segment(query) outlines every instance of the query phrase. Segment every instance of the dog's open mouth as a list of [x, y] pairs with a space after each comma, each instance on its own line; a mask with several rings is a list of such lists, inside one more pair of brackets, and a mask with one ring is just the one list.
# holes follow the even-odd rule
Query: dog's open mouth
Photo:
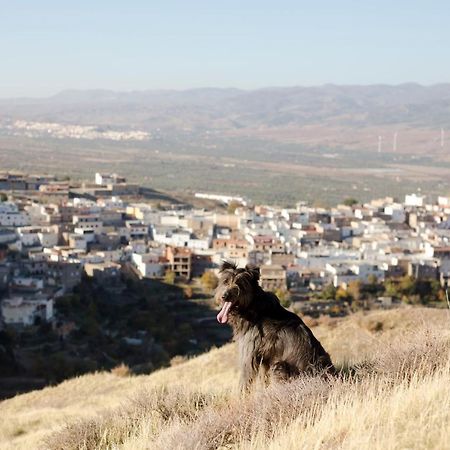
[[222, 307], [220, 311], [217, 316], [217, 319], [219, 323], [223, 324], [227, 323], [228, 319], [228, 315], [231, 307], [232, 306], [232, 302], [224, 302]]

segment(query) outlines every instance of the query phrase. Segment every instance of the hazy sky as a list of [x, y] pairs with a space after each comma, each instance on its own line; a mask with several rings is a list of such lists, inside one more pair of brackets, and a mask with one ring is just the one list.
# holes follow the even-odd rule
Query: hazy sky
[[271, 85], [292, 85], [398, 83], [414, 81], [426, 84], [450, 81], [450, 1], [383, 0], [371, 1], [330, 0], [326, 1], [272, 0], [204, 0], [88, 1], [0, 0], [0, 97], [49, 95], [68, 88], [106, 88], [120, 90], [167, 88], [184, 88], [209, 86], [254, 88]]

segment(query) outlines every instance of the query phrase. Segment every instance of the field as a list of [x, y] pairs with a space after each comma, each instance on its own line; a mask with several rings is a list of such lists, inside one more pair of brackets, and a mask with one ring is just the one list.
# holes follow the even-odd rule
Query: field
[[353, 449], [448, 448], [450, 440], [450, 384], [450, 314], [444, 310], [405, 307], [397, 310], [354, 314], [346, 318], [311, 320], [310, 325], [342, 371], [342, 376], [335, 380], [308, 378], [264, 388], [258, 386], [252, 394], [242, 397], [237, 390], [237, 370], [234, 344], [230, 344], [200, 356], [146, 376], [128, 376], [124, 370], [113, 373], [97, 373], [66, 381], [57, 386], [21, 395], [1, 403], [0, 441], [4, 449], [48, 448], [53, 449], [201, 449], [224, 448], [249, 449], [331, 449], [338, 448]]
[[445, 154], [410, 154], [378, 153], [366, 148], [337, 147], [333, 145], [309, 145], [266, 140], [249, 137], [215, 137], [205, 141], [204, 136], [176, 135], [143, 143], [116, 142], [100, 140], [31, 138], [0, 135], [0, 165], [3, 170], [19, 170], [29, 173], [50, 173], [82, 180], [93, 180], [95, 171], [120, 173], [131, 181], [184, 198], [187, 194], [191, 197], [197, 191], [243, 195], [254, 201], [285, 206], [293, 205], [300, 200], [305, 200], [319, 206], [332, 206], [348, 197], [354, 197], [362, 201], [385, 196], [402, 196], [420, 189], [425, 193], [433, 195], [445, 195], [450, 193], [449, 162]]

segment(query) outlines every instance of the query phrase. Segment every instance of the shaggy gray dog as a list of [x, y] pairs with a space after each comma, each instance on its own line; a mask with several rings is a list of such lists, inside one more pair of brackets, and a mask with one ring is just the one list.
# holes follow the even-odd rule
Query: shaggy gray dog
[[217, 316], [218, 322], [222, 324], [228, 323], [232, 326], [234, 337], [238, 344], [241, 374], [240, 384], [242, 389], [248, 389], [259, 374], [266, 378], [272, 376], [279, 380], [285, 380], [303, 373], [322, 373], [335, 374], [335, 369], [328, 354], [310, 330], [298, 316], [282, 307], [276, 295], [265, 291], [260, 287], [258, 282], [260, 274], [258, 267], [250, 266], [239, 268], [233, 264], [224, 262], [220, 270], [220, 278], [216, 293], [216, 300], [223, 305]]

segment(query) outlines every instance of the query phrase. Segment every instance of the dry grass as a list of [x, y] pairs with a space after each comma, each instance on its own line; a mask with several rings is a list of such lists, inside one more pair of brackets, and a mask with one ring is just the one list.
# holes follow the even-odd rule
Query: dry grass
[[237, 392], [237, 372], [234, 362], [234, 347], [229, 345], [148, 376], [123, 377], [105, 373], [86, 376], [65, 382], [58, 386], [26, 394], [0, 403], [3, 420], [0, 426], [0, 441], [5, 443], [5, 448], [36, 448], [36, 442], [49, 449], [193, 449], [238, 448], [246, 450], [264, 448], [281, 449], [390, 448], [448, 448], [450, 409], [450, 322], [445, 311], [407, 308], [403, 310], [356, 315], [339, 321], [320, 321], [314, 329], [339, 366], [352, 367], [336, 379], [304, 378], [285, 384], [274, 384], [242, 398]]

